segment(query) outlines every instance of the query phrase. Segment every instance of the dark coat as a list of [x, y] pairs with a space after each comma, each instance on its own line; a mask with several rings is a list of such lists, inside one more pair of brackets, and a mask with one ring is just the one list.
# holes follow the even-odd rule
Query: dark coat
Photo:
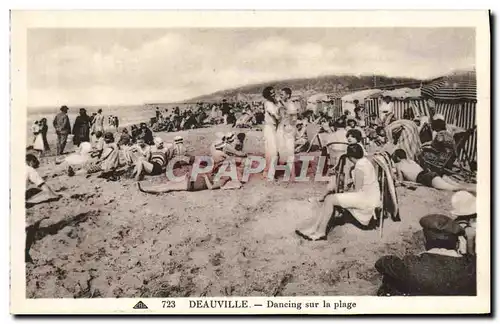
[[62, 112], [59, 112], [55, 117], [53, 123], [54, 128], [55, 128], [57, 134], [68, 134], [71, 132], [71, 128], [69, 119], [66, 113]]
[[375, 267], [383, 276], [383, 283], [379, 290], [378, 295], [388, 295], [432, 296], [461, 295], [473, 296], [476, 295], [476, 261], [474, 257], [455, 257], [429, 253], [423, 253], [419, 255], [406, 256], [402, 259], [395, 256], [385, 256], [381, 258], [376, 262]]
[[72, 132], [74, 136], [73, 140], [75, 145], [78, 145], [83, 142], [90, 142], [90, 130], [91, 124], [90, 117], [86, 115], [80, 115], [76, 117], [73, 128], [73, 132]]

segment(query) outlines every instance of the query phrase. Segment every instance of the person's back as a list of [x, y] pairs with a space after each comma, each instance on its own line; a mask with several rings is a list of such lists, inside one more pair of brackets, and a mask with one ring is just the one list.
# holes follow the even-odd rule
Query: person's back
[[375, 169], [372, 163], [365, 157], [363, 157], [356, 162], [354, 173], [359, 170], [363, 177], [363, 184], [362, 188], [356, 188], [355, 187], [356, 191], [361, 191], [367, 194], [369, 199], [372, 199], [377, 202], [380, 198], [380, 188], [378, 182], [377, 176], [375, 172]]
[[476, 295], [476, 265], [474, 259], [467, 257], [451, 256], [432, 253], [423, 253], [420, 255], [414, 255], [408, 256], [403, 259], [408, 272], [407, 283], [410, 295]]

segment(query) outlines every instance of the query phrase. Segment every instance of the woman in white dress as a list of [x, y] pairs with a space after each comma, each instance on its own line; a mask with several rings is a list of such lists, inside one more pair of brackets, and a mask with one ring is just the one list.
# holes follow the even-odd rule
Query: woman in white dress
[[294, 157], [295, 146], [296, 126], [298, 110], [294, 103], [290, 100], [291, 98], [292, 92], [290, 88], [283, 88], [281, 91], [281, 99], [280, 103], [284, 106], [282, 119], [277, 128], [278, 151], [280, 163], [286, 163], [289, 159]]
[[368, 226], [373, 216], [376, 208], [380, 206], [381, 193], [374, 166], [364, 155], [362, 147], [357, 144], [348, 145], [347, 152], [347, 158], [355, 165], [354, 172], [354, 182], [355, 192], [336, 193], [326, 196], [320, 209], [318, 217], [314, 220], [312, 224], [302, 229], [296, 230], [296, 234], [308, 240], [326, 240], [328, 225], [331, 217], [336, 209], [349, 212], [361, 225]]
[[265, 143], [265, 150], [266, 164], [263, 175], [267, 177], [267, 172], [271, 164], [276, 162], [278, 156], [277, 137], [277, 127], [280, 121], [279, 109], [277, 105], [276, 95], [275, 91], [273, 87], [266, 87], [262, 94], [265, 100], [264, 105], [265, 114], [263, 132]]
[[38, 156], [38, 158], [40, 158], [44, 149], [44, 143], [40, 125], [41, 124], [37, 123], [32, 126], [33, 135], [34, 134], [35, 135], [35, 139], [33, 145], [33, 149], [37, 152]]

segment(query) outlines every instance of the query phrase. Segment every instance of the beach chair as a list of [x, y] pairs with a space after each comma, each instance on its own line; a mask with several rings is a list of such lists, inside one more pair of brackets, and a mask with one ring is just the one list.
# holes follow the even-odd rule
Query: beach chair
[[[475, 182], [476, 178], [473, 158], [468, 155], [465, 145], [472, 136], [476, 130], [476, 126], [463, 132], [458, 133], [454, 135], [457, 150], [443, 153], [437, 151], [429, 145], [422, 148], [423, 152], [433, 153], [436, 155], [436, 159], [425, 159], [421, 156], [420, 161], [423, 166], [441, 175], [448, 175], [460, 181], [471, 182]], [[464, 156], [460, 159], [459, 161], [460, 156]]]
[[391, 217], [391, 218], [395, 223], [401, 221], [397, 194], [395, 188], [395, 183], [392, 171], [393, 169], [392, 161], [390, 155], [386, 152], [375, 153], [371, 160], [372, 163], [377, 170], [378, 180], [381, 196], [381, 206], [375, 209], [375, 219], [381, 238], [383, 237], [383, 229], [384, 219]]

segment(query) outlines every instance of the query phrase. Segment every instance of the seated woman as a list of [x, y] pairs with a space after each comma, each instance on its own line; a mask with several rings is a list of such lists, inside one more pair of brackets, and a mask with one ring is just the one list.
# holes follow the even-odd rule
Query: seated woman
[[325, 197], [316, 219], [313, 220], [312, 224], [296, 230], [296, 234], [308, 240], [326, 240], [328, 228], [332, 214], [335, 218], [334, 212], [338, 211], [343, 215], [348, 214], [354, 217], [362, 226], [368, 226], [374, 215], [375, 209], [380, 206], [381, 195], [378, 181], [374, 166], [364, 155], [362, 147], [357, 144], [352, 144], [347, 147], [347, 159], [351, 161], [355, 166], [354, 171], [354, 185], [355, 189], [353, 192], [337, 193], [331, 194]]
[[104, 134], [104, 146], [101, 154], [97, 161], [94, 162], [87, 166], [83, 169], [75, 172], [76, 175], [80, 175], [85, 174], [89, 175], [94, 173], [101, 172], [99, 177], [114, 181], [118, 180], [115, 174], [115, 172], [119, 165], [119, 150], [117, 145], [114, 141], [114, 137], [112, 133], [108, 132]]
[[428, 162], [432, 164], [439, 164], [444, 163], [448, 160], [449, 161], [447, 167], [451, 167], [453, 164], [455, 159], [449, 157], [457, 155], [456, 143], [452, 133], [448, 131], [446, 123], [442, 118], [432, 120], [431, 126], [433, 131], [433, 138], [431, 142], [429, 142], [422, 146], [422, 152], [420, 157], [423, 161], [423, 163]]
[[41, 203], [55, 201], [62, 197], [55, 193], [53, 189], [43, 180], [36, 170], [39, 167], [40, 163], [38, 159], [35, 155], [31, 154], [26, 154], [26, 182], [29, 184], [34, 184], [37, 188], [31, 188], [27, 190], [25, 194], [26, 204], [30, 206]]
[[124, 152], [125, 157], [126, 161], [129, 166], [135, 165], [139, 159], [144, 159], [149, 160], [151, 152], [151, 146], [145, 143], [144, 136], [139, 136], [135, 142], [137, 143], [129, 147], [125, 147]]
[[135, 165], [133, 172], [136, 181], [140, 180], [144, 174], [155, 175], [159, 175], [163, 172], [167, 165], [167, 148], [165, 148], [163, 139], [159, 137], [155, 137], [154, 140], [155, 145], [151, 148], [146, 156], [139, 157]]
[[299, 153], [304, 151], [306, 150], [309, 143], [307, 135], [307, 130], [305, 126], [304, 128], [304, 123], [302, 120], [298, 120], [296, 126], [297, 129], [295, 141], [295, 153]]

